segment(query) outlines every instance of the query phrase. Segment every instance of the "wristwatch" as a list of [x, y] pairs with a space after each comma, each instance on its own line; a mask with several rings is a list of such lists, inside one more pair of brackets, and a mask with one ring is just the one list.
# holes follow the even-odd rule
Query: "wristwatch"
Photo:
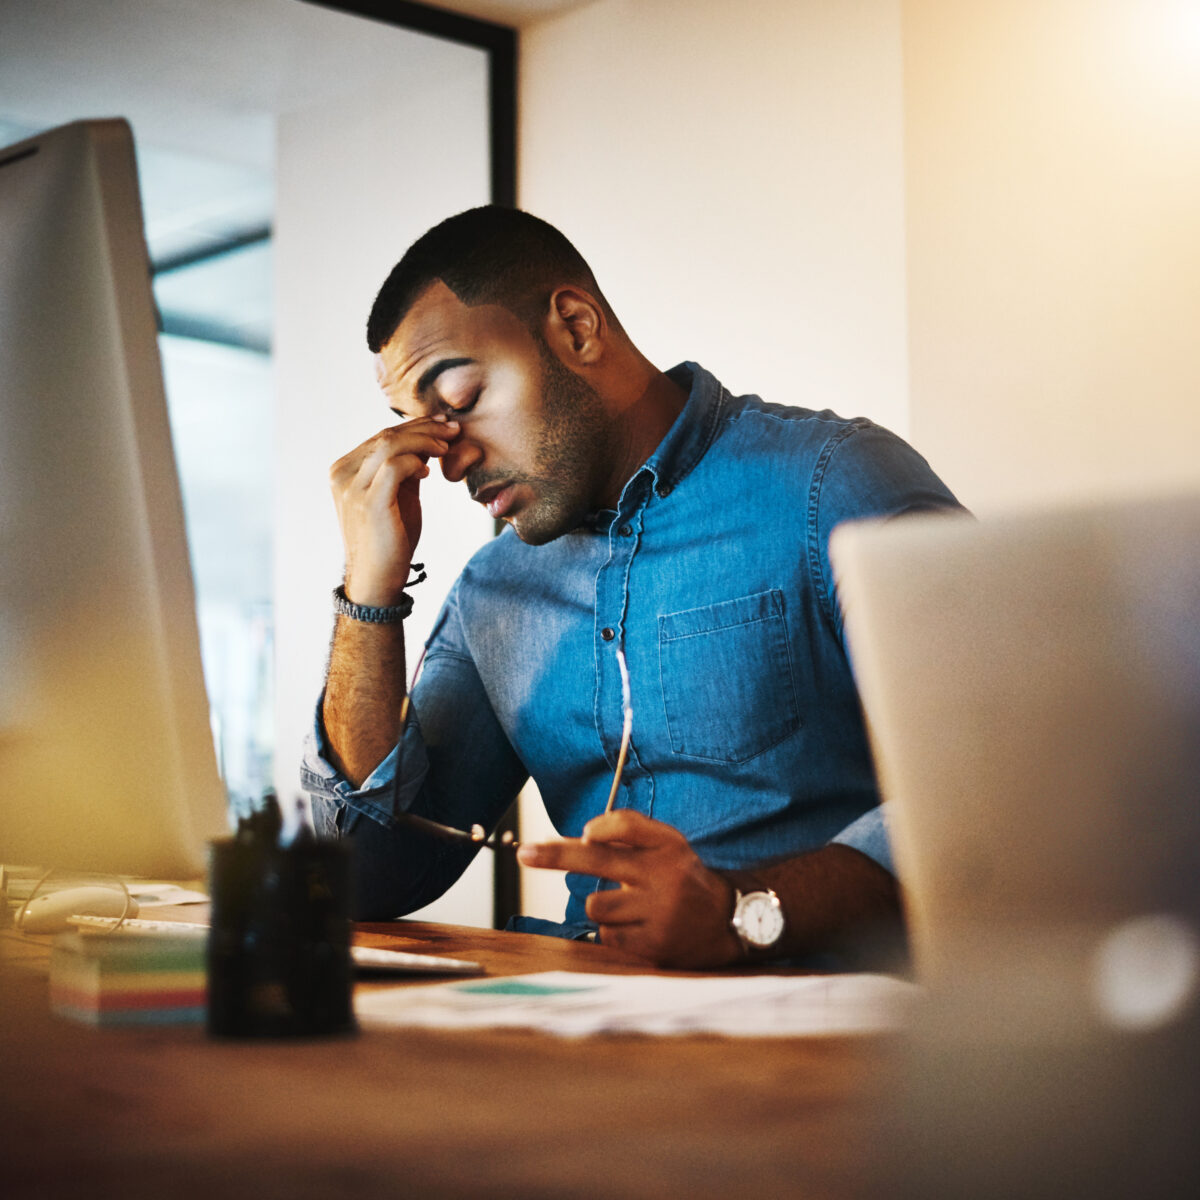
[[782, 906], [778, 896], [771, 890], [743, 893], [735, 888], [735, 900], [731, 926], [746, 952], [764, 951], [771, 948], [778, 942], [784, 931], [785, 923]]

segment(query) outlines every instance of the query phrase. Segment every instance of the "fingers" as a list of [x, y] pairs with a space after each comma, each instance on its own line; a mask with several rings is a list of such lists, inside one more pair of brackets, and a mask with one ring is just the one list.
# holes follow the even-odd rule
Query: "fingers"
[[382, 430], [333, 464], [329, 474], [335, 492], [344, 492], [354, 487], [366, 490], [371, 487], [380, 471], [388, 468], [388, 476], [392, 481], [420, 474], [428, 459], [445, 455], [459, 428], [457, 423], [421, 419]]
[[546, 869], [559, 870], [594, 876], [623, 884], [639, 884], [645, 881], [646, 871], [638, 848], [589, 843], [580, 839], [567, 839], [559, 842], [522, 845], [518, 851], [518, 858], [524, 865]]
[[429, 418], [418, 418], [380, 431], [333, 464], [330, 471], [331, 489], [342, 533], [346, 559], [345, 582], [347, 594], [358, 603], [382, 606], [393, 604], [407, 582], [409, 565], [421, 534], [422, 518], [418, 484], [429, 474], [428, 459], [445, 455], [460, 433], [459, 423]]
[[652, 848], [687, 844], [684, 836], [674, 827], [635, 811], [626, 809], [618, 809], [592, 819], [584, 828], [581, 839], [588, 844], [619, 842], [631, 847]]
[[360, 497], [370, 505], [389, 506], [395, 502], [399, 488], [409, 480], [419, 480], [428, 476], [430, 472], [425, 456], [417, 453], [407, 453], [392, 456], [377, 464], [364, 464], [354, 482], [351, 486]]
[[602, 941], [664, 966], [691, 968], [726, 964], [737, 959], [741, 947], [727, 924], [732, 905], [732, 885], [720, 874], [705, 866], [682, 834], [673, 827], [630, 810], [617, 810], [589, 821], [581, 838], [552, 843], [522, 845], [517, 856], [524, 865], [570, 871], [618, 883], [618, 888], [597, 890], [586, 898], [586, 916], [600, 928]]
[[632, 890], [624, 888], [607, 889], [594, 892], [587, 897], [585, 904], [586, 915], [592, 921], [601, 926], [631, 925], [643, 923], [645, 918], [641, 899]]
[[581, 838], [548, 843], [523, 845], [518, 854], [519, 860], [526, 865], [590, 875], [620, 883], [641, 884], [646, 880], [649, 869], [646, 860], [654, 851], [673, 850], [690, 854], [687, 841], [676, 828], [631, 810], [616, 810], [593, 819], [584, 828]]
[[601, 927], [599, 940], [604, 946], [642, 958], [653, 965], [657, 965], [654, 955], [645, 938], [643, 925], [634, 924], [632, 925], [606, 925]]

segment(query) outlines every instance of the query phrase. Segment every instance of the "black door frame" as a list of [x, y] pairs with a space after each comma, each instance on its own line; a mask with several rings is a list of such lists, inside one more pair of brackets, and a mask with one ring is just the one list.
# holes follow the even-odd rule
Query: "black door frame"
[[490, 197], [491, 203], [512, 207], [516, 205], [516, 161], [518, 32], [511, 27], [467, 16], [410, 0], [303, 0], [308, 3], [356, 15], [483, 50], [487, 53], [489, 105]]

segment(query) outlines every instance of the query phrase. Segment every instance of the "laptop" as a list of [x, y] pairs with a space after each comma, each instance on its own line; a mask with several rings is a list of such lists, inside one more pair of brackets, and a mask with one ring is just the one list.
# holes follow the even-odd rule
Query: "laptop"
[[1200, 494], [1084, 505], [977, 519], [961, 514], [933, 514], [843, 526], [834, 533], [831, 556], [905, 902], [916, 973], [930, 990], [893, 1093], [893, 1133], [883, 1175], [896, 1195], [1172, 1195], [1197, 1181], [1200, 1081]]

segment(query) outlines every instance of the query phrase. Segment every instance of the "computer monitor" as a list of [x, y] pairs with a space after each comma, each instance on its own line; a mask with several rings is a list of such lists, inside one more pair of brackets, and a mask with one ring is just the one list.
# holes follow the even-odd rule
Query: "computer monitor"
[[122, 119], [73, 123], [0, 150], [0, 863], [159, 878], [193, 878], [204, 871], [207, 841], [227, 831], [225, 794], [217, 769], [203, 675], [182, 503], [165, 401], [132, 135]]

